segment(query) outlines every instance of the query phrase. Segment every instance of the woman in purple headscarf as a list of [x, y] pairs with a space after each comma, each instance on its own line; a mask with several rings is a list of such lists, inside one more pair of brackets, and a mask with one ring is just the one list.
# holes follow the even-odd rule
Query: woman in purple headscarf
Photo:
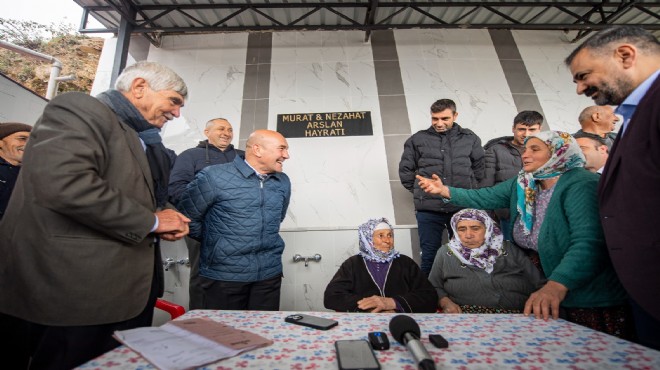
[[444, 313], [511, 313], [522, 312], [526, 301], [531, 293], [540, 288], [545, 282], [543, 276], [523, 251], [503, 239], [502, 233], [485, 211], [474, 209], [463, 209], [452, 217], [450, 224], [454, 233], [452, 239], [437, 252], [429, 279], [436, 289], [439, 299], [438, 305]]
[[437, 296], [435, 290], [418, 266], [413, 260], [394, 249], [393, 229], [387, 218], [370, 219], [358, 227], [359, 243], [359, 253], [346, 260], [341, 266], [326, 288], [324, 295], [324, 307], [337, 311], [358, 312], [436, 312]]

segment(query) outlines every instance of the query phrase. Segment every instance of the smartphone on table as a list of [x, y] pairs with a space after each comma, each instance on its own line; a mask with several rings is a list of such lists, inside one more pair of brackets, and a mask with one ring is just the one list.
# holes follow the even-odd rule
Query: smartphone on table
[[336, 352], [340, 370], [380, 370], [380, 365], [368, 341], [364, 340], [339, 340], [335, 342]]
[[338, 325], [338, 322], [334, 320], [319, 317], [310, 315], [302, 314], [294, 314], [286, 317], [285, 322], [309, 327], [321, 330], [327, 330], [333, 327]]

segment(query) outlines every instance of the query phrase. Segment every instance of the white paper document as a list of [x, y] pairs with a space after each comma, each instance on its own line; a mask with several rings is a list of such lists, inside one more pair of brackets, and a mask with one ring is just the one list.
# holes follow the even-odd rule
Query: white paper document
[[195, 368], [227, 358], [252, 349], [272, 344], [273, 342], [256, 334], [236, 329], [230, 326], [208, 319], [199, 318], [169, 322], [160, 327], [147, 327], [115, 332], [115, 338], [138, 353], [155, 366], [164, 370], [179, 370]]

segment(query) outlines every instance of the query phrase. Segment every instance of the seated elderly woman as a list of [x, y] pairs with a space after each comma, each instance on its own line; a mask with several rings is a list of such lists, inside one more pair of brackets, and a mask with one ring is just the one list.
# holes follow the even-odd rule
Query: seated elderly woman
[[418, 266], [413, 260], [394, 249], [393, 229], [387, 218], [372, 219], [358, 227], [359, 242], [359, 253], [346, 260], [341, 266], [326, 288], [324, 295], [324, 304], [326, 308], [337, 311], [360, 312], [436, 312], [437, 296], [435, 290]]
[[599, 219], [596, 192], [599, 176], [584, 169], [585, 159], [575, 139], [568, 133], [556, 131], [545, 131], [526, 138], [524, 151], [522, 155], [523, 167], [518, 176], [491, 187], [478, 189], [462, 189], [445, 186], [436, 174], [430, 179], [418, 176], [419, 185], [425, 192], [443, 197], [453, 204], [482, 209], [494, 209], [509, 207], [512, 219], [509, 229], [512, 233], [514, 242], [540, 263], [539, 267], [547, 278], [547, 284], [529, 296], [523, 312], [544, 319], [562, 317], [570, 321], [623, 338], [630, 338], [632, 325], [627, 296], [616, 275], [609, 257]]
[[542, 275], [532, 262], [520, 248], [503, 240], [503, 234], [485, 211], [474, 209], [464, 209], [459, 211], [451, 218], [450, 225], [454, 233], [449, 243], [441, 247], [436, 255], [429, 278], [438, 293], [440, 307], [444, 313], [513, 313], [522, 312], [526, 301], [531, 293], [542, 287], [545, 282]]

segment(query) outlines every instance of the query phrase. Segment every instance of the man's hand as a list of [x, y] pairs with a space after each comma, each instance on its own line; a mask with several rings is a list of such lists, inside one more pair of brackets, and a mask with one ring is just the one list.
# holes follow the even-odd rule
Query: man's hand
[[448, 187], [443, 184], [441, 180], [436, 174], [432, 174], [432, 178], [426, 178], [420, 175], [416, 175], [416, 177], [419, 182], [420, 188], [427, 193], [432, 194], [439, 195], [444, 198], [450, 198], [450, 192]]
[[383, 312], [393, 312], [396, 308], [396, 303], [393, 298], [383, 297], [374, 295], [370, 297], [364, 298], [358, 301], [358, 308], [362, 310], [367, 311], [374, 313]]
[[523, 312], [526, 317], [531, 313], [537, 318], [542, 318], [547, 321], [551, 314], [554, 319], [558, 319], [559, 315], [559, 308], [560, 304], [563, 300], [568, 292], [568, 288], [561, 284], [553, 281], [548, 281], [541, 289], [531, 294], [526, 303]]
[[172, 209], [165, 209], [155, 213], [155, 215], [158, 219], [158, 226], [154, 233], [158, 234], [163, 240], [174, 241], [182, 238], [189, 233], [189, 225], [190, 219], [186, 217], [182, 214]]
[[448, 297], [444, 297], [440, 299], [439, 304], [440, 308], [441, 308], [443, 313], [454, 314], [458, 314], [462, 313], [460, 306], [455, 303]]

